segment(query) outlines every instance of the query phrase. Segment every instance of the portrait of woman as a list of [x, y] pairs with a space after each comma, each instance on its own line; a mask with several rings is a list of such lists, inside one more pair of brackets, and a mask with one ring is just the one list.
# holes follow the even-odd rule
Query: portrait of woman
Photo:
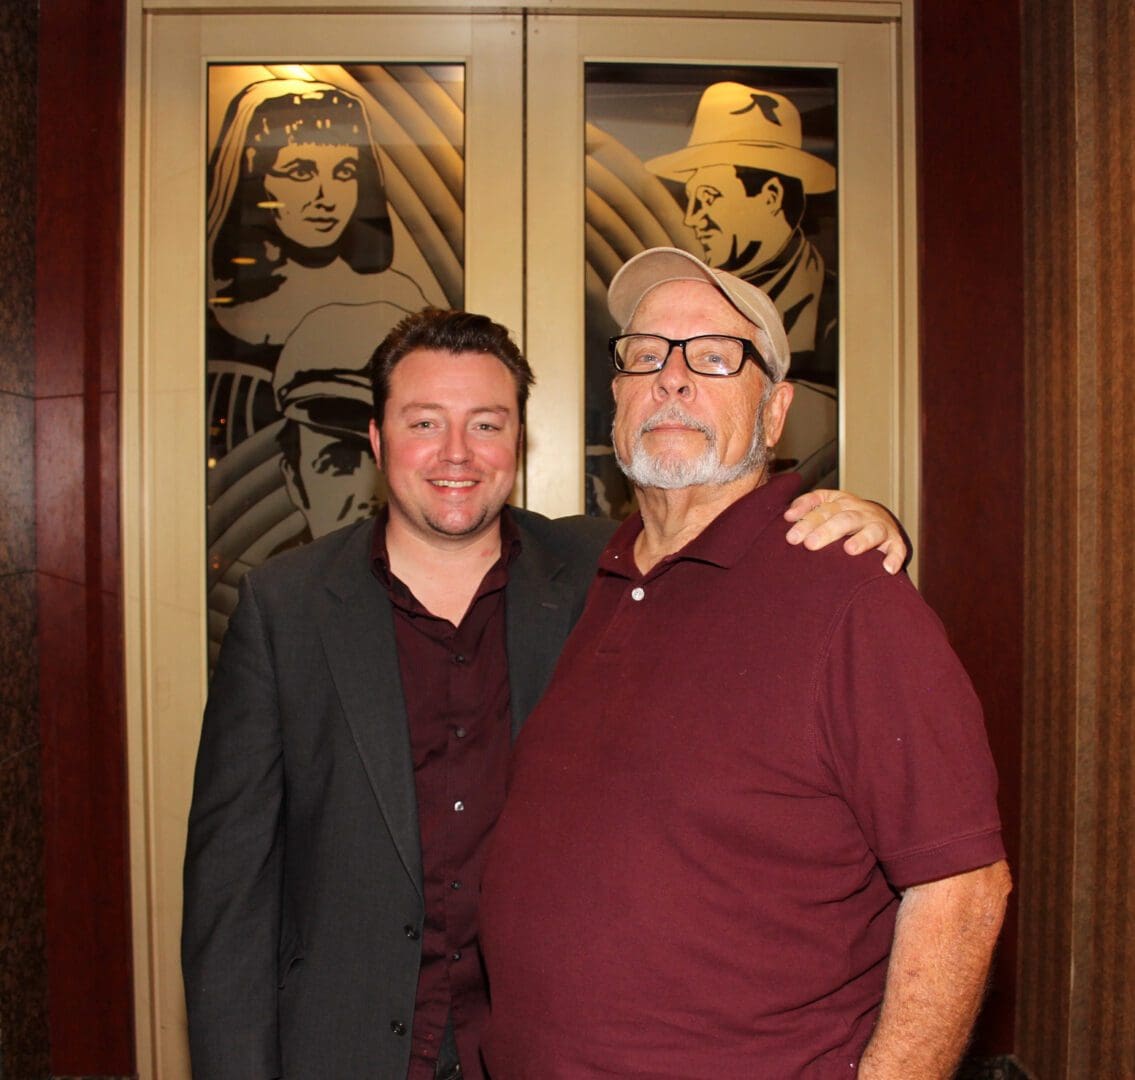
[[210, 349], [210, 358], [223, 355], [272, 368], [280, 347], [304, 315], [328, 303], [367, 303], [382, 300], [410, 313], [427, 305], [426, 297], [411, 277], [392, 268], [393, 238], [380, 161], [362, 100], [342, 88], [323, 82], [274, 78], [250, 84], [231, 100], [210, 159], [207, 214], [209, 308], [220, 332], [253, 349]]
[[205, 346], [206, 350], [207, 584], [211, 657], [215, 657], [243, 573], [278, 551], [314, 538], [377, 506], [376, 475], [366, 436], [370, 389], [365, 367], [374, 346], [407, 314], [429, 306], [460, 306], [463, 298], [463, 66], [404, 64], [301, 65], [213, 64], [209, 67]]

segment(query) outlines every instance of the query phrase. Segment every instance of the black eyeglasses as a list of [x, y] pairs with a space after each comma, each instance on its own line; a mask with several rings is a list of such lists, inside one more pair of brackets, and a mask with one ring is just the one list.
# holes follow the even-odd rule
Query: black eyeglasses
[[609, 338], [609, 352], [615, 368], [621, 374], [642, 375], [658, 372], [664, 368], [673, 349], [680, 348], [686, 366], [691, 372], [712, 377], [726, 377], [738, 375], [747, 359], [751, 361], [772, 381], [776, 381], [768, 365], [753, 342], [739, 337], [716, 335], [700, 335], [682, 341], [649, 334], [625, 334]]

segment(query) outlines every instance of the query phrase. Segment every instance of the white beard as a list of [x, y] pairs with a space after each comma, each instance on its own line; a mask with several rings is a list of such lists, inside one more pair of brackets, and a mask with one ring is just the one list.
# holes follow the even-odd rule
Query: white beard
[[[733, 465], [724, 465], [719, 458], [716, 432], [708, 425], [690, 415], [677, 403], [664, 407], [646, 420], [636, 434], [632, 445], [630, 461], [625, 461], [615, 450], [617, 462], [628, 479], [636, 486], [642, 488], [677, 489], [699, 485], [725, 485], [764, 468], [771, 454], [765, 440], [763, 419], [765, 406], [773, 388], [770, 383], [760, 402], [749, 447], [744, 457]], [[701, 433], [707, 439], [704, 451], [696, 458], [673, 458], [650, 454], [643, 445], [643, 436], [658, 425], [676, 422]]]

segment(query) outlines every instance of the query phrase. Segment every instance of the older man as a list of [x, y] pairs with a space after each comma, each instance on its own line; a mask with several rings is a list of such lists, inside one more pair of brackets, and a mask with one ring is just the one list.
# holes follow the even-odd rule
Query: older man
[[851, 559], [833, 549], [811, 558], [784, 544], [779, 522], [794, 482], [768, 478], [765, 465], [792, 399], [787, 341], [775, 307], [762, 291], [675, 249], [654, 249], [631, 259], [610, 285], [610, 311], [626, 332], [613, 340], [616, 451], [637, 490], [641, 512], [623, 525], [601, 557], [599, 575], [550, 685], [515, 748], [509, 792], [483, 878], [481, 932], [494, 1002], [484, 1056], [494, 1079], [607, 1077], [932, 1078], [951, 1075], [976, 1014], [1009, 887], [995, 799], [995, 777], [978, 702], [938, 623], [905, 576], [889, 577], [875, 558]]

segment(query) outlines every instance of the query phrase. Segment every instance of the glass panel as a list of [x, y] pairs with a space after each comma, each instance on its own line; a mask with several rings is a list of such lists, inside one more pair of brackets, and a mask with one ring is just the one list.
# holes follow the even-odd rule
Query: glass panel
[[429, 305], [462, 307], [464, 298], [464, 64], [210, 64], [208, 71], [208, 135], [206, 305], [208, 607], [211, 658], [223, 635], [241, 574], [267, 557], [373, 513], [381, 499], [367, 437], [370, 406], [369, 359], [374, 347], [403, 316]]
[[611, 440], [610, 364], [604, 362], [607, 338], [618, 331], [606, 309], [606, 288], [621, 263], [640, 250], [661, 244], [679, 247], [765, 288], [777, 304], [789, 334], [796, 394], [774, 468], [800, 471], [807, 486], [834, 486], [838, 479], [839, 336], [838, 331], [837, 71], [830, 67], [736, 67], [639, 63], [588, 63], [585, 68], [586, 172], [586, 507], [589, 514], [623, 517], [631, 510], [631, 493], [614, 461]]

